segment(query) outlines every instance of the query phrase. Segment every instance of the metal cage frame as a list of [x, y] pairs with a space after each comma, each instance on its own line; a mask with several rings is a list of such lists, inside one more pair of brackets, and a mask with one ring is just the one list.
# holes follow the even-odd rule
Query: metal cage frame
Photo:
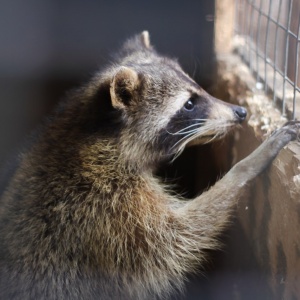
[[291, 119], [300, 119], [300, 78], [299, 74], [300, 34], [300, 0], [236, 0], [235, 23], [235, 35], [237, 43], [237, 52], [248, 65], [253, 74], [256, 76], [257, 84], [257, 88], [263, 88], [267, 94], [271, 92], [274, 103], [281, 105], [282, 114]]

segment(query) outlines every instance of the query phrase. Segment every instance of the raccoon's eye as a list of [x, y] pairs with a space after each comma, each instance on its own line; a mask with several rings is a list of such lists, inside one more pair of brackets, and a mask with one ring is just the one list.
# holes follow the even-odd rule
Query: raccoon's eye
[[194, 103], [192, 99], [189, 99], [184, 105], [184, 109], [188, 111], [192, 111], [194, 108]]

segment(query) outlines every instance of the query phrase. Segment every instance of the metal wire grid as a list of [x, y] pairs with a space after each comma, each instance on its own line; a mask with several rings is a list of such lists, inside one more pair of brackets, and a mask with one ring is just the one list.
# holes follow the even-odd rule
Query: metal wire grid
[[273, 96], [273, 101], [278, 104], [280, 100], [283, 115], [288, 115], [291, 119], [300, 118], [300, 78], [298, 77], [299, 69], [300, 20], [300, 0], [236, 0], [236, 21], [235, 32], [239, 39], [238, 52], [256, 76], [257, 82], [257, 87], [263, 87], [267, 93], [272, 92]]

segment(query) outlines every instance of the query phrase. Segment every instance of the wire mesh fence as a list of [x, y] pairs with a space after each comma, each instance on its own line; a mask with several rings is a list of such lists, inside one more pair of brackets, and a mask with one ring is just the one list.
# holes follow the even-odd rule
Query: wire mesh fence
[[280, 105], [282, 110], [282, 114], [287, 116], [291, 119], [300, 118], [300, 78], [299, 69], [300, 41], [300, 0], [236, 0], [236, 15], [235, 32], [238, 42], [237, 50], [239, 54], [248, 65], [256, 77], [258, 88], [264, 88], [266, 93], [271, 93], [274, 102]]

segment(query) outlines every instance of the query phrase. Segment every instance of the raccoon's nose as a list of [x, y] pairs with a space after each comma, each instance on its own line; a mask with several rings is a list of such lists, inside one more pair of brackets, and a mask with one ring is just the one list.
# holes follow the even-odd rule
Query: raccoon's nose
[[238, 106], [234, 106], [233, 110], [236, 117], [239, 122], [243, 122], [245, 119], [247, 115], [247, 110], [243, 107]]

